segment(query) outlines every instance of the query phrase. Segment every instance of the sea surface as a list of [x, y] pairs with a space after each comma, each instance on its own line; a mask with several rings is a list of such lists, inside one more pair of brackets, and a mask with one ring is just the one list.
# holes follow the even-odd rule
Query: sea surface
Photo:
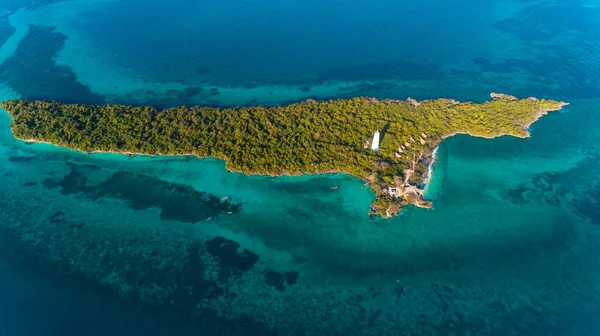
[[229, 173], [223, 162], [215, 159], [130, 157], [114, 154], [84, 154], [44, 144], [26, 144], [11, 137], [9, 115], [0, 112], [0, 335], [544, 335], [600, 336], [600, 4], [596, 1], [481, 0], [444, 1], [232, 0], [228, 1], [108, 0], [37, 1], [5, 0], [0, 3], [0, 99], [29, 98], [81, 103], [149, 104], [161, 107], [197, 104], [216, 106], [285, 104], [310, 98], [327, 99], [362, 95], [394, 99], [443, 97], [481, 102], [494, 92], [567, 101], [570, 106], [542, 118], [531, 127], [531, 138], [483, 139], [457, 135], [441, 143], [426, 196], [434, 201], [434, 210], [408, 208], [392, 220], [369, 219], [367, 213], [374, 194], [358, 180], [342, 174], [275, 178]]

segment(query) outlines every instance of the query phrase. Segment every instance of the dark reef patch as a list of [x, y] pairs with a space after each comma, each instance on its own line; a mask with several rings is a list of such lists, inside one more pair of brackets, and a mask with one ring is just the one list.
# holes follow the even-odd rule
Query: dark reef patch
[[53, 189], [58, 188], [59, 184], [53, 180], [49, 178], [45, 179], [42, 184], [44, 185], [43, 186], [49, 189]]
[[87, 225], [83, 222], [78, 222], [72, 221], [66, 218], [65, 214], [66, 213], [62, 211], [58, 211], [47, 217], [48, 221], [52, 224], [57, 224], [67, 226], [71, 229], [81, 229]]
[[266, 284], [272, 287], [281, 292], [286, 291], [286, 285], [291, 286], [297, 283], [298, 272], [294, 271], [283, 273], [277, 272], [273, 270], [267, 270], [264, 274], [264, 279]]
[[9, 156], [8, 161], [11, 162], [28, 162], [34, 159], [36, 157], [32, 156]]
[[540, 204], [544, 204], [548, 205], [557, 206], [561, 205], [561, 197], [557, 196], [565, 190], [558, 190], [561, 188], [559, 175], [552, 173], [542, 173], [534, 176], [531, 182], [531, 185], [521, 185], [517, 188], [505, 190], [504, 195], [507, 199], [516, 204], [525, 204], [534, 201]]
[[73, 223], [69, 224], [69, 227], [72, 229], [82, 229], [85, 225], [85, 223], [84, 222], [80, 222], [78, 223]]
[[22, 185], [22, 186], [27, 187], [29, 187], [37, 185], [37, 182], [27, 182], [23, 184]]
[[503, 196], [505, 197], [513, 203], [518, 204], [525, 204], [529, 203], [529, 199], [526, 198], [526, 192], [532, 190], [524, 185], [522, 185], [518, 187], [513, 189], [508, 189], [503, 192]]
[[513, 34], [526, 41], [546, 41], [551, 40], [564, 33], [586, 33], [590, 28], [599, 24], [597, 14], [592, 8], [586, 6], [581, 2], [573, 1], [575, 2], [564, 3], [540, 2], [527, 6], [520, 11], [516, 16], [494, 23], [493, 27], [503, 32]]
[[55, 65], [54, 57], [63, 47], [66, 37], [60, 33], [56, 33], [50, 27], [31, 26], [30, 32], [21, 41], [14, 55], [0, 65], [0, 77], [5, 83], [22, 97], [29, 99], [54, 100], [62, 101], [66, 103], [79, 103], [100, 104], [105, 101], [102, 96], [92, 93], [89, 89], [78, 82], [76, 76], [69, 68]]
[[600, 226], [600, 182], [590, 186], [586, 192], [570, 201], [571, 206], [577, 211], [577, 214], [585, 218], [589, 219], [591, 223], [595, 224]]
[[96, 165], [87, 166], [68, 162], [67, 166], [71, 169], [68, 175], [59, 180], [47, 179], [42, 184], [47, 188], [59, 188], [62, 195], [83, 194], [93, 200], [97, 200], [101, 198], [115, 198], [125, 201], [133, 210], [146, 210], [153, 207], [161, 209], [161, 219], [193, 223], [198, 222], [217, 215], [230, 212], [237, 212], [241, 211], [241, 205], [232, 203], [228, 201], [223, 201], [218, 197], [195, 189], [186, 185], [166, 182], [151, 176], [122, 171], [118, 171], [105, 181], [95, 185], [88, 185], [88, 179], [86, 175], [86, 170], [97, 170]]
[[272, 270], [268, 270], [264, 275], [265, 281], [266, 284], [272, 287], [281, 292], [285, 291], [285, 282], [283, 274], [280, 273]]
[[88, 170], [94, 171], [98, 171], [102, 169], [102, 167], [97, 165], [91, 164], [79, 163], [77, 164], [84, 168]]
[[[136, 249], [129, 249], [129, 253], [117, 253], [120, 247], [130, 248], [132, 243], [125, 239], [118, 243], [99, 238], [80, 236], [77, 230], [83, 227], [84, 223], [75, 224], [71, 228], [71, 244], [78, 244], [86, 252], [87, 258], [98, 258], [101, 264], [100, 273], [84, 272], [79, 267], [73, 267], [72, 260], [56, 256], [49, 244], [35, 244], [25, 238], [23, 228], [34, 228], [25, 220], [20, 228], [12, 228], [7, 225], [0, 225], [0, 259], [20, 270], [64, 286], [94, 294], [105, 300], [149, 316], [174, 326], [173, 335], [179, 335], [178, 330], [193, 330], [194, 334], [213, 335], [278, 335], [278, 331], [271, 328], [246, 314], [231, 318], [219, 315], [217, 310], [200, 305], [204, 300], [217, 298], [226, 293], [216, 282], [206, 279], [204, 275], [205, 268], [200, 256], [205, 253], [202, 244], [198, 242], [191, 244], [187, 249], [187, 260], [183, 257], [181, 265], [170, 264], [159, 266], [154, 258], [161, 258], [166, 256], [158, 252], [147, 255], [138, 254]], [[122, 279], [133, 290], [123, 293], [118, 282], [99, 280], [112, 270], [119, 270]], [[144, 291], [171, 285], [176, 289], [164, 295], [154, 296]], [[56, 221], [64, 217], [64, 212], [59, 211], [48, 217]], [[37, 236], [40, 238], [53, 240], [49, 237]]]
[[242, 83], [240, 86], [240, 87], [248, 89], [252, 89], [258, 87], [258, 84], [255, 82], [248, 82], [246, 83]]
[[533, 182], [534, 188], [531, 190], [541, 195], [545, 203], [550, 205], [557, 206], [561, 204], [561, 198], [557, 195], [561, 194], [561, 191], [556, 189], [561, 186], [559, 181], [560, 177], [557, 175], [552, 173], [543, 173], [535, 176], [532, 182]]
[[212, 72], [211, 71], [209, 68], [201, 67], [202, 68], [197, 68], [195, 72], [197, 75], [204, 76], [208, 75]]
[[173, 282], [177, 284], [177, 288], [170, 298], [173, 302], [172, 306], [178, 311], [179, 315], [188, 317], [191, 312], [197, 309], [198, 302], [206, 299], [213, 298], [223, 295], [223, 290], [218, 286], [216, 282], [205, 279], [205, 265], [200, 256], [202, 252], [202, 245], [197, 242], [191, 245], [187, 250], [188, 257], [187, 261], [182, 267], [180, 272], [174, 272], [174, 279], [163, 279], [161, 274], [165, 274], [163, 270], [157, 269], [153, 278], [147, 279], [144, 276], [144, 281], [150, 280], [156, 282], [156, 281], [169, 283]]
[[[509, 58], [495, 64], [486, 58], [476, 58], [472, 60], [484, 71], [504, 74], [514, 72], [526, 79], [525, 89], [520, 89], [523, 95], [535, 93], [542, 86], [547, 95], [564, 96], [583, 99], [600, 97], [600, 77], [592, 74], [600, 73], [600, 63], [591, 60], [600, 52], [599, 44], [589, 42], [597, 40], [597, 28], [600, 24], [600, 17], [597, 9], [587, 6], [584, 2], [577, 1], [566, 3], [555, 3], [541, 2], [527, 5], [514, 16], [494, 23], [493, 27], [502, 32], [513, 35], [522, 40], [530, 49], [535, 58], [521, 59]], [[496, 90], [503, 90], [501, 86]], [[560, 77], [560, 81], [555, 80]]]
[[64, 220], [64, 215], [66, 214], [62, 211], [58, 211], [52, 214], [53, 215], [48, 216], [48, 220], [52, 223], [54, 223], [59, 222]]
[[[581, 99], [596, 98], [600, 96], [600, 78], [597, 76], [589, 76], [589, 73], [596, 73], [600, 72], [600, 65], [597, 63], [585, 62], [586, 66], [578, 66], [581, 61], [581, 50], [576, 52], [574, 48], [570, 48], [566, 46], [556, 52], [562, 55], [567, 54], [572, 54], [572, 57], [557, 56], [549, 55], [540, 55], [534, 60], [510, 58], [498, 63], [494, 63], [488, 59], [482, 58], [475, 58], [471, 61], [478, 66], [484, 72], [503, 74], [508, 73], [518, 73], [525, 76], [529, 80], [522, 90], [522, 95], [533, 95], [539, 86], [547, 86], [559, 84], [560, 89], [550, 87], [545, 89], [548, 94], [558, 95], [564, 95], [567, 91], [570, 98], [577, 98]], [[510, 90], [510, 87], [503, 88], [501, 85], [497, 90]], [[560, 78], [565, 79], [558, 83], [553, 79]], [[580, 78], [587, 78], [584, 82]]]
[[386, 98], [387, 97], [381, 96], [383, 92], [394, 92], [401, 91], [402, 87], [396, 84], [384, 82], [372, 82], [368, 83], [363, 83], [354, 85], [350, 85], [342, 86], [338, 87], [338, 93], [335, 97], [345, 97], [347, 98], [359, 96], [371, 96], [375, 97]]
[[187, 97], [194, 97], [198, 95], [203, 92], [203, 88], [201, 87], [186, 87], [188, 88], [184, 89], [184, 95]]
[[5, 18], [0, 18], [0, 45], [4, 44], [9, 37], [15, 32], [15, 30], [8, 22], [7, 17], [3, 17]]
[[[482, 57], [476, 57], [471, 59], [471, 63], [472, 62], [478, 66], [483, 72], [491, 72], [500, 71], [502, 70], [500, 66], [496, 64], [495, 64], [490, 60], [486, 58]], [[460, 70], [453, 69], [453, 71], [457, 71], [458, 72]]]
[[234, 241], [218, 236], [205, 242], [206, 251], [216, 260], [218, 261], [221, 267], [219, 274], [219, 279], [221, 283], [226, 282], [229, 277], [238, 273], [250, 271], [259, 260], [259, 256], [256, 254], [244, 249], [240, 252], [238, 251], [240, 244]]
[[297, 271], [289, 271], [291, 272], [286, 272], [284, 275], [286, 279], [287, 284], [290, 286], [294, 285], [298, 282], [297, 281], [299, 274]]
[[[190, 86], [181, 90], [179, 89], [170, 89], [163, 93], [155, 92], [151, 90], [145, 90], [145, 94], [148, 96], [142, 102], [138, 101], [135, 105], [148, 105], [160, 109], [164, 109], [181, 106], [192, 106], [197, 105], [200, 103], [205, 106], [210, 105], [206, 100], [209, 98], [220, 94], [218, 88], [211, 88], [208, 90], [199, 86]], [[132, 105], [130, 100], [133, 99], [134, 95], [130, 95], [129, 100], [117, 97], [111, 102], [128, 105]], [[215, 107], [219, 105], [215, 103]]]
[[48, 178], [43, 181], [43, 185], [47, 188], [52, 189], [60, 187], [61, 188], [60, 193], [64, 195], [69, 195], [87, 191], [89, 187], [86, 186], [87, 182], [87, 178], [83, 171], [83, 167], [73, 163], [67, 162], [67, 166], [70, 168], [70, 172], [64, 177], [58, 181]]
[[438, 79], [443, 77], [443, 73], [440, 69], [440, 65], [434, 64], [415, 63], [404, 61], [395, 61], [393, 62], [382, 62], [336, 68], [332, 68], [321, 73], [317, 77], [316, 82], [320, 82], [330, 80], [348, 81], [371, 80], [387, 80], [391, 79], [410, 80], [425, 80]]

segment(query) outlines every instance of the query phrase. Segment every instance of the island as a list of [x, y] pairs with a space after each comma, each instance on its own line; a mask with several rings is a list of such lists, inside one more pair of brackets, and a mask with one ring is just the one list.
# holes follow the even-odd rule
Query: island
[[[431, 207], [431, 203], [423, 198], [423, 189], [434, 151], [443, 139], [459, 134], [490, 138], [506, 135], [525, 138], [529, 136], [529, 126], [548, 112], [559, 110], [567, 103], [557, 101], [533, 98], [519, 99], [510, 95], [491, 93], [491, 100], [482, 103], [464, 102], [448, 99], [417, 101], [410, 98], [406, 100], [381, 100], [365, 97], [325, 101], [310, 100], [285, 106], [258, 106], [223, 109], [197, 106], [163, 109], [117, 105], [100, 105], [66, 104], [50, 101], [13, 100], [0, 102], [0, 107], [10, 114], [13, 136], [24, 141], [49, 143], [89, 153], [98, 152], [112, 152], [133, 155], [150, 155], [212, 157], [225, 160], [227, 170], [248, 174], [260, 174], [273, 176], [311, 174], [344, 173], [357, 177], [372, 189], [375, 195], [370, 214], [387, 218], [399, 213], [402, 208], [410, 204], [420, 207]], [[332, 192], [342, 192], [332, 185]]]

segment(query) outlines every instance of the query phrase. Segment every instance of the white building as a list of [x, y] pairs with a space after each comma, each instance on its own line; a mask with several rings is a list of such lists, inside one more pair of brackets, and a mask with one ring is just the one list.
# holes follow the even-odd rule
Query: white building
[[379, 150], [380, 134], [379, 130], [378, 132], [377, 130], [374, 134], [371, 146], [371, 148], [374, 152], [375, 151]]

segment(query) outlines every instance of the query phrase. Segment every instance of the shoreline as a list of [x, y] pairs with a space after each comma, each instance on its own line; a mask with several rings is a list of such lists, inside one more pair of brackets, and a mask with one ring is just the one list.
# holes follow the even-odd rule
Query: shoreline
[[[296, 173], [290, 173], [283, 171], [277, 174], [265, 173], [251, 173], [233, 170], [228, 167], [229, 159], [224, 157], [210, 156], [197, 156], [192, 153], [178, 154], [167, 154], [157, 153], [153, 154], [133, 152], [105, 151], [100, 150], [90, 151], [86, 151], [75, 149], [60, 145], [34, 139], [20, 139], [12, 134], [17, 139], [29, 143], [42, 143], [65, 149], [71, 150], [89, 155], [94, 154], [109, 154], [124, 155], [129, 157], [142, 156], [153, 158], [161, 157], [165, 158], [174, 157], [192, 157], [200, 159], [205, 159], [210, 158], [224, 161], [226, 170], [230, 173], [241, 174], [248, 176], [267, 176], [272, 178], [281, 177], [293, 177], [341, 174], [355, 178], [364, 183], [363, 185], [370, 185], [372, 181], [368, 177], [357, 176], [351, 173], [339, 170]], [[419, 208], [426, 209], [433, 209], [433, 202], [426, 200], [425, 195], [429, 187], [434, 174], [433, 170], [438, 150], [442, 141], [456, 135], [466, 135], [473, 137], [488, 139], [492, 139], [504, 136], [513, 136], [519, 138], [529, 138], [531, 135], [528, 129], [531, 125], [550, 112], [559, 110], [570, 104], [562, 101], [557, 109], [547, 109], [538, 111], [531, 122], [525, 125], [521, 125], [526, 133], [523, 136], [515, 134], [507, 134], [484, 135], [471, 132], [462, 132], [458, 131], [442, 137], [436, 145], [430, 155], [430, 161], [428, 165], [426, 174], [423, 180], [425, 186], [421, 191], [416, 193], [417, 198], [412, 201], [407, 197], [404, 198], [405, 201]], [[390, 208], [386, 208], [385, 215], [379, 214], [384, 218], [390, 218], [399, 213], [399, 211], [394, 211], [390, 214]], [[377, 198], [377, 192], [371, 187], [368, 188], [375, 193]], [[403, 205], [400, 210], [404, 209]]]
[[247, 173], [230, 169], [227, 167], [228, 159], [214, 156], [197, 156], [192, 153], [184, 154], [151, 154], [132, 152], [102, 151], [97, 150], [89, 152], [71, 148], [64, 146], [44, 141], [33, 139], [22, 139], [15, 137], [13, 138], [31, 144], [47, 144], [58, 148], [76, 152], [87, 155], [98, 154], [108, 154], [123, 155], [132, 158], [136, 156], [141, 156], [153, 158], [185, 157], [192, 157], [198, 159], [213, 159], [225, 161], [225, 167], [228, 172], [237, 174], [241, 174], [249, 176], [266, 176], [274, 178], [279, 177], [298, 177], [306, 175], [310, 176], [323, 175], [330, 175], [341, 174], [357, 178], [362, 181], [363, 180], [368, 182], [368, 180], [355, 176], [350, 173], [344, 171], [338, 170], [327, 171], [311, 173], [308, 172], [304, 173], [290, 173], [284, 172], [280, 174], [256, 173]]
[[[137, 116], [135, 108], [124, 105], [72, 105], [53, 102], [18, 100], [2, 102], [2, 107], [12, 118], [13, 137], [28, 143], [43, 143], [87, 154], [114, 154], [127, 156], [211, 158], [224, 161], [227, 172], [250, 176], [291, 177], [340, 174], [353, 177], [365, 183], [375, 194], [375, 200], [371, 205], [371, 214], [388, 218], [396, 215], [407, 205], [430, 208], [432, 203], [425, 200], [425, 193], [432, 181], [439, 145], [444, 140], [458, 134], [488, 139], [508, 135], [520, 138], [531, 137], [529, 127], [549, 112], [559, 110], [569, 103], [532, 98], [518, 99], [513, 96], [491, 93], [492, 101], [481, 104], [444, 99], [417, 101], [380, 100], [364, 97], [343, 100], [317, 101], [312, 100], [283, 107], [269, 107], [269, 116], [253, 114], [253, 108], [244, 108], [217, 110], [199, 106], [157, 110], [152, 107], [141, 116]], [[184, 139], [173, 139], [154, 133], [149, 146], [143, 146], [145, 153], [136, 151], [141, 147], [130, 141], [131, 134], [112, 134], [110, 129], [100, 130], [108, 133], [95, 145], [78, 146], [70, 136], [43, 136], [54, 132], [45, 125], [26, 125], [27, 118], [37, 118], [41, 113], [46, 119], [60, 116], [56, 110], [62, 108], [77, 117], [87, 109], [107, 119], [111, 109], [118, 109], [131, 124], [136, 120], [146, 118], [163, 122], [168, 118], [182, 119], [181, 124], [162, 126], [179, 130]], [[309, 117], [298, 112], [312, 112], [324, 109], [329, 112], [325, 114], [334, 125], [333, 131], [345, 131], [349, 138], [343, 141], [331, 136], [331, 126], [324, 130], [321, 123], [313, 123], [301, 144], [311, 155], [310, 160], [294, 159], [295, 155], [276, 157], [274, 153], [295, 153], [297, 149], [289, 144], [265, 140], [255, 132], [265, 124], [271, 136], [285, 136], [285, 130], [295, 127], [298, 122], [292, 116], [302, 119], [306, 125]], [[374, 129], [381, 126], [372, 121], [366, 122], [357, 117], [359, 110], [376, 117], [378, 108], [387, 112], [387, 121], [404, 133], [402, 137], [390, 139], [390, 147], [374, 154], [357, 144], [366, 135], [339, 120], [351, 120]], [[248, 142], [243, 146], [233, 146], [232, 137], [240, 135], [232, 130], [248, 127], [241, 121], [232, 119], [239, 113], [251, 126], [249, 133], [241, 138], [247, 141], [254, 139], [271, 149], [271, 157], [262, 158], [259, 144]], [[449, 115], [456, 116], [456, 120], [444, 126], [433, 127], [413, 116], [415, 110], [429, 117], [443, 121]], [[214, 117], [218, 127], [223, 127], [216, 121], [227, 122], [231, 125], [215, 137], [215, 130], [197, 121], [206, 115]], [[409, 128], [394, 120], [401, 116], [414, 121]], [[356, 145], [356, 153], [344, 156], [340, 149]], [[61, 118], [62, 127], [73, 126], [71, 119]], [[340, 114], [348, 104], [354, 113]], [[330, 151], [320, 142], [330, 141]], [[273, 116], [281, 128], [273, 127]], [[311, 130], [317, 132], [311, 138]], [[53, 143], [41, 139], [52, 139]]]
[[428, 166], [427, 175], [426, 180], [425, 178], [424, 183], [426, 186], [424, 192], [424, 194], [427, 190], [431, 181], [433, 174], [433, 166], [436, 161], [436, 157], [439, 146], [439, 144], [437, 145], [433, 151], [431, 155], [431, 161]]

